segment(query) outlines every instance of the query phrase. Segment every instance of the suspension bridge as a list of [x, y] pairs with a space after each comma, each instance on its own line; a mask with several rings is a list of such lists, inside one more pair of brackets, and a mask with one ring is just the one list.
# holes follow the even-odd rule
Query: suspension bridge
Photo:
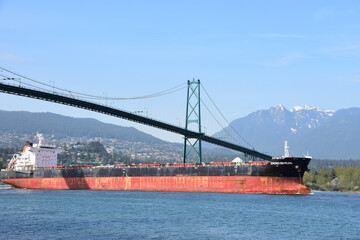
[[[1, 71], [0, 76], [6, 81], [0, 82], [0, 92], [20, 96], [61, 104], [96, 112], [131, 121], [146, 125], [167, 131], [182, 135], [184, 136], [184, 164], [187, 160], [187, 156], [190, 150], [194, 150], [198, 156], [198, 162], [202, 162], [202, 157], [201, 142], [203, 141], [240, 152], [251, 157], [266, 160], [272, 160], [271, 156], [243, 146], [209, 136], [201, 132], [201, 126], [200, 103], [200, 81], [188, 81], [187, 88], [187, 104], [185, 129], [162, 121], [156, 120], [133, 113], [86, 100], [81, 98], [85, 97], [88, 99], [100, 99], [97, 96], [70, 91], [65, 89], [58, 88], [53, 85], [45, 84], [0, 67]], [[143, 96], [143, 98], [163, 95], [172, 92], [177, 91], [178, 87], [155, 94]], [[21, 79], [26, 79], [36, 83], [44, 85], [52, 90], [29, 84], [25, 84]], [[193, 122], [197, 123], [199, 127], [197, 131], [187, 129], [188, 125]], [[117, 100], [126, 98], [107, 98]], [[15, 80], [16, 84], [8, 83]], [[190, 101], [195, 98], [195, 103]], [[191, 149], [186, 149], [188, 144]], [[195, 119], [191, 119], [191, 116], [195, 116]]]

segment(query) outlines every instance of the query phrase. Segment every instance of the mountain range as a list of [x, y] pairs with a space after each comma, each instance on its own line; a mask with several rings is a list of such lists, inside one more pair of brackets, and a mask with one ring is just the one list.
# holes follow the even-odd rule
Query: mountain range
[[[252, 113], [242, 118], [237, 119], [231, 122], [229, 126], [214, 135], [215, 137], [235, 140], [242, 145], [249, 147], [254, 146], [257, 150], [268, 153], [274, 156], [282, 155], [284, 151], [284, 141], [287, 140], [290, 146], [290, 154], [300, 156], [309, 154], [315, 158], [338, 159], [360, 159], [360, 108], [354, 108], [342, 109], [337, 111], [320, 109], [315, 107], [307, 106], [301, 107], [297, 106], [289, 110], [282, 105], [278, 105], [266, 110], [260, 110]], [[243, 138], [252, 145], [247, 145], [241, 138]], [[231, 134], [232, 138], [228, 137]]]
[[[284, 140], [287, 140], [290, 146], [290, 154], [296, 156], [310, 155], [314, 158], [321, 159], [360, 159], [360, 108], [354, 108], [342, 109], [337, 111], [321, 109], [309, 106], [299, 107], [297, 106], [289, 110], [282, 105], [278, 105], [266, 110], [258, 110], [246, 116], [232, 121], [228, 127], [212, 136], [239, 144], [275, 156], [283, 155]], [[7, 111], [0, 111], [0, 134], [8, 134], [18, 136], [26, 134], [31, 136], [37, 132], [54, 135], [58, 138], [67, 137], [73, 137], [94, 138], [99, 137], [124, 141], [169, 146], [168, 142], [159, 139], [131, 127], [122, 127], [117, 125], [104, 123], [94, 119], [68, 117], [52, 113], [38, 113]], [[220, 151], [208, 144], [204, 144], [204, 148], [209, 148], [204, 152], [213, 153], [229, 153], [223, 147]], [[180, 144], [174, 144], [181, 150]]]
[[110, 139], [114, 139], [131, 142], [141, 142], [158, 144], [166, 142], [140, 131], [132, 127], [124, 127], [112, 124], [104, 123], [94, 119], [88, 118], [75, 118], [52, 113], [47, 112], [45, 113], [34, 113], [22, 111], [0, 111], [0, 133], [6, 133], [14, 135], [33, 135], [37, 132], [45, 134], [50, 134], [56, 136], [56, 138], [71, 137], [77, 138], [80, 137], [85, 137], [90, 138], [101, 137]]

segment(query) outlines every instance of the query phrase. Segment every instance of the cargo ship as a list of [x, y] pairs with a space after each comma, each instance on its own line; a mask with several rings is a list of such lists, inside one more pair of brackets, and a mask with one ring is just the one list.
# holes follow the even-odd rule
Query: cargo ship
[[1, 180], [6, 183], [18, 188], [33, 189], [80, 189], [103, 190], [165, 191], [205, 192], [242, 193], [287, 194], [309, 194], [310, 190], [303, 184], [302, 178], [311, 159], [309, 156], [301, 157], [289, 157], [287, 142], [285, 142], [285, 154], [281, 157], [275, 157], [268, 161], [252, 161], [246, 162], [238, 158], [231, 162], [191, 163], [156, 164], [136, 164], [127, 165], [123, 164], [99, 166], [88, 165], [84, 166], [57, 166], [57, 156], [62, 150], [50, 145], [43, 144], [43, 134], [38, 134], [39, 143], [35, 144], [28, 142], [21, 153], [15, 154], [9, 163], [6, 169], [1, 170]]

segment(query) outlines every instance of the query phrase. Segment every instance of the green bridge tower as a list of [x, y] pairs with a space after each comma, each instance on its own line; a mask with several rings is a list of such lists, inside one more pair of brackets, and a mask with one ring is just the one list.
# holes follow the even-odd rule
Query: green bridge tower
[[[186, 136], [185, 134], [184, 141], [184, 148], [183, 161], [184, 163], [189, 162], [190, 155], [195, 157], [197, 163], [202, 163], [202, 154], [201, 143], [203, 134], [201, 134], [201, 123], [200, 104], [200, 80], [195, 81], [194, 79], [191, 81], [188, 80], [187, 97], [186, 116], [185, 125], [185, 129], [188, 130], [188, 126], [193, 123], [197, 125], [197, 129], [192, 131], [198, 131], [200, 134], [199, 136]], [[187, 149], [187, 145], [189, 145], [189, 149]]]

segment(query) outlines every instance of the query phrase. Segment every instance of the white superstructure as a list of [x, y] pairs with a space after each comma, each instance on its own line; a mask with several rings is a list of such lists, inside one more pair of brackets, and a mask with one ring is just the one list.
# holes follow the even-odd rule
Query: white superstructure
[[63, 151], [60, 149], [58, 149], [54, 146], [44, 144], [44, 139], [43, 134], [37, 134], [37, 139], [39, 140], [39, 144], [34, 144], [30, 143], [26, 146], [24, 146], [23, 152], [15, 154], [11, 160], [8, 166], [9, 169], [20, 170], [30, 170], [35, 168], [44, 167], [52, 167], [57, 166], [57, 155]]

